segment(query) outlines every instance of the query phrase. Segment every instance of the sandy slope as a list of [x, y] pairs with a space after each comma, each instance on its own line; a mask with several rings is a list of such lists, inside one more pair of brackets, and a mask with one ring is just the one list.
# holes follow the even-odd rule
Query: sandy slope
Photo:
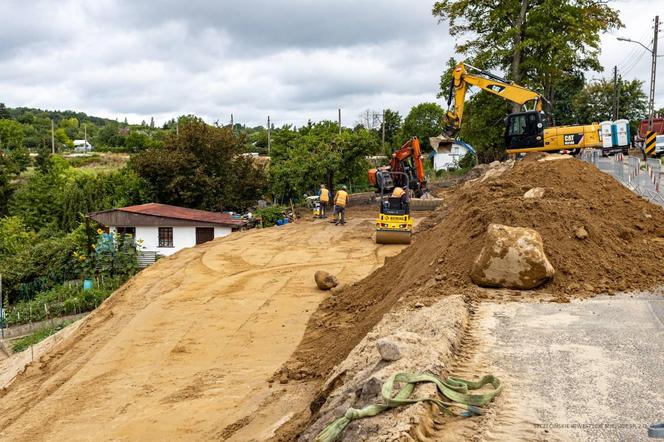
[[325, 222], [308, 223], [236, 234], [165, 258], [132, 280], [59, 342], [0, 393], [0, 432], [3, 440], [192, 440], [220, 438], [225, 429], [255, 412], [258, 405], [270, 395], [268, 379], [288, 358], [301, 339], [308, 318], [325, 295], [316, 290], [313, 280], [315, 270], [322, 269], [339, 274], [342, 282], [347, 283], [362, 278], [382, 263], [384, 256], [398, 253], [399, 246], [376, 246], [371, 239], [372, 225], [369, 220], [352, 219], [347, 227], [337, 227]]

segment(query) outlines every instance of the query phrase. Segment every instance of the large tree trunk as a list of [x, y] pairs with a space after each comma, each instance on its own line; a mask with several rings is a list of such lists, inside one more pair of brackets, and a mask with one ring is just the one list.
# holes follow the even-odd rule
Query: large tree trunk
[[[522, 55], [521, 46], [525, 31], [525, 22], [528, 5], [528, 0], [521, 0], [521, 6], [517, 25], [518, 31], [515, 38], [513, 59], [511, 65], [511, 77], [512, 81], [518, 84], [521, 80], [521, 74], [520, 67]], [[512, 112], [518, 112], [521, 110], [521, 106], [517, 103], [513, 103], [512, 108]]]

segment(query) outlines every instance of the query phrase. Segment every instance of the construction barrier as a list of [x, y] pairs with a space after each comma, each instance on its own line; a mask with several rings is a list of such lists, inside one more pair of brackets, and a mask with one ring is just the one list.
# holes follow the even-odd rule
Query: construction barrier
[[645, 152], [647, 155], [654, 156], [656, 155], [656, 139], [657, 133], [653, 131], [649, 131], [646, 136], [645, 145]]
[[647, 158], [647, 167], [648, 175], [656, 191], [659, 192], [659, 187], [661, 171], [661, 163], [659, 159], [655, 158]]

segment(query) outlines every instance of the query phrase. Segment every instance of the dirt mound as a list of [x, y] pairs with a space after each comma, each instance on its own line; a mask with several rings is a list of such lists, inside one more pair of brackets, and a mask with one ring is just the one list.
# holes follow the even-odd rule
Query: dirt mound
[[[534, 291], [505, 291], [499, 292], [513, 299], [537, 297], [564, 302], [571, 297], [589, 296], [596, 293], [648, 288], [664, 282], [661, 263], [664, 258], [664, 211], [639, 197], [593, 166], [576, 159], [560, 161], [537, 161], [532, 159], [517, 164], [499, 176], [467, 183], [447, 193], [446, 204], [422, 223], [412, 245], [359, 283], [345, 288], [322, 303], [310, 320], [303, 340], [288, 365], [291, 370], [314, 377], [325, 376], [396, 303], [429, 305], [442, 295], [461, 294], [472, 299], [491, 297], [496, 291], [480, 289], [472, 283], [469, 275], [473, 260], [480, 254], [488, 224], [492, 223], [533, 228], [542, 236], [546, 253], [557, 273], [551, 282]], [[542, 199], [524, 199], [523, 194], [533, 187], [546, 188]], [[583, 226], [588, 233], [588, 238], [578, 239], [574, 231]]]

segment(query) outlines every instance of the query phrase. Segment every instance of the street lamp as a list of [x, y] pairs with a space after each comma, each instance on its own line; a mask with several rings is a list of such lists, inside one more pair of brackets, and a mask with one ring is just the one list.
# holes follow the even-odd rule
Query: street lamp
[[657, 49], [658, 42], [659, 20], [659, 16], [655, 16], [654, 25], [654, 34], [652, 42], [652, 49], [648, 47], [640, 42], [627, 38], [621, 37], [617, 37], [617, 40], [622, 41], [635, 43], [641, 46], [651, 54], [651, 73], [649, 101], [648, 131], [652, 131], [653, 123], [654, 104], [655, 96], [656, 67], [658, 55], [658, 47]]
[[[615, 37], [618, 39], [616, 40], [622, 41], [635, 43], [641, 46], [645, 49], [652, 54], [653, 54], [653, 50], [642, 43], [638, 41], [633, 40], [628, 38], [619, 37]], [[664, 54], [660, 55], [657, 55], [657, 57], [664, 57]]]

